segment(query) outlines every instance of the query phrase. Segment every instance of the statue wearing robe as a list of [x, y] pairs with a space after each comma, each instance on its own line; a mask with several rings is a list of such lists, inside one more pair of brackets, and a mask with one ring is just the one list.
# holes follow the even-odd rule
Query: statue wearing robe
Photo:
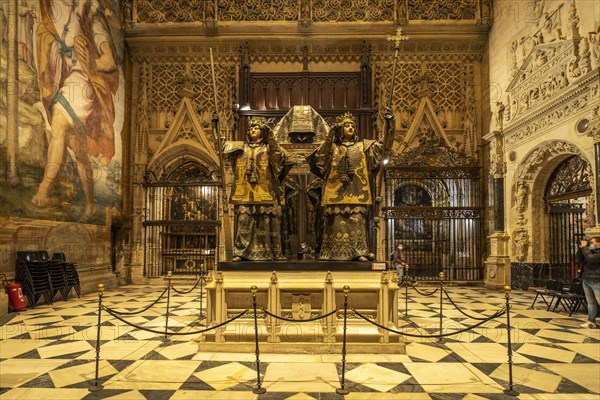
[[234, 180], [230, 198], [230, 203], [234, 205], [235, 218], [235, 233], [233, 255], [233, 261], [250, 260], [283, 260], [281, 234], [281, 223], [282, 211], [279, 202], [281, 196], [280, 189], [283, 182], [292, 165], [287, 154], [275, 139], [272, 132], [265, 123], [264, 119], [254, 118], [250, 122], [247, 142], [233, 141], [226, 142], [223, 153], [232, 163]]
[[383, 151], [383, 143], [377, 141], [360, 139], [355, 129], [355, 120], [353, 114], [347, 113], [336, 119], [337, 124], [331, 129], [323, 142], [307, 159], [312, 172], [324, 181], [321, 193], [321, 205], [323, 209], [322, 239], [319, 259], [324, 260], [353, 260], [366, 261], [373, 258], [367, 243], [367, 218], [369, 207], [372, 203], [370, 176], [379, 166]]

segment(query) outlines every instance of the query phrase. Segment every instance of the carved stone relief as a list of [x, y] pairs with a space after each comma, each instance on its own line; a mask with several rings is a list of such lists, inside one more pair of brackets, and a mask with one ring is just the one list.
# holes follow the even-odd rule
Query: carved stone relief
[[527, 223], [527, 219], [524, 217], [524, 213], [527, 211], [529, 199], [530, 189], [528, 183], [523, 181], [519, 181], [516, 185], [515, 198], [515, 202], [517, 213], [517, 225], [524, 225]]
[[[342, 7], [339, 0], [308, 0], [275, 2], [267, 0], [214, 0], [175, 2], [167, 0], [140, 0], [133, 2], [133, 11], [127, 10], [125, 21], [135, 15], [137, 23], [170, 23], [203, 22], [206, 27], [217, 27], [217, 21], [298, 21], [304, 26], [310, 26], [311, 22], [381, 21], [390, 21], [397, 20], [399, 24], [405, 24], [407, 20], [452, 20], [475, 19], [481, 14], [481, 19], [489, 24], [490, 12], [489, 0], [481, 0], [481, 12], [479, 14], [480, 0], [451, 0], [433, 2], [428, 0], [372, 0], [368, 1], [358, 0], [348, 1]], [[132, 5], [127, 1], [127, 6], [131, 9]]]
[[[547, 129], [584, 110], [591, 103], [597, 102], [599, 74], [597, 69], [593, 69], [593, 62], [597, 64], [595, 57], [598, 36], [597, 32], [591, 32], [588, 38], [582, 38], [579, 32], [579, 18], [576, 5], [574, 1], [569, 4], [568, 17], [566, 8], [561, 5], [554, 9], [548, 9], [542, 4], [536, 4], [535, 8], [539, 19], [534, 32], [511, 43], [512, 66], [514, 73], [512, 82], [508, 85], [509, 99], [505, 114], [503, 119], [496, 118], [498, 123], [507, 122], [503, 124], [507, 147], [527, 139]], [[568, 20], [568, 28], [565, 33], [561, 20]]]
[[532, 181], [537, 175], [542, 166], [546, 164], [550, 159], [560, 154], [573, 154], [578, 155], [583, 158], [585, 158], [577, 146], [563, 141], [548, 141], [537, 147], [530, 153], [526, 157], [521, 164], [522, 166], [519, 175], [519, 181]]
[[530, 241], [529, 238], [529, 234], [528, 230], [524, 229], [518, 229], [513, 232], [513, 239], [514, 253], [515, 257], [519, 262], [523, 262], [527, 259]]
[[506, 163], [504, 160], [504, 149], [502, 137], [501, 132], [497, 131], [493, 132], [493, 137], [490, 141], [489, 152], [489, 175], [494, 178], [500, 178], [504, 177], [506, 170]]

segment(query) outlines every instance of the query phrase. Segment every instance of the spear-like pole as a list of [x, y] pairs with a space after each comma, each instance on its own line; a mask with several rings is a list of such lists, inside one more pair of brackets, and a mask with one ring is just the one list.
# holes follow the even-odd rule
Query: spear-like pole
[[213, 128], [214, 134], [216, 135], [218, 148], [220, 167], [221, 182], [223, 189], [223, 197], [226, 193], [225, 188], [226, 188], [225, 183], [224, 169], [223, 152], [220, 133], [218, 112], [217, 91], [214, 63], [213, 57], [212, 46], [210, 49], [209, 47], [212, 81], [214, 101], [214, 111], [212, 116]]
[[[395, 78], [399, 53], [400, 42], [404, 40], [408, 40], [409, 36], [405, 35], [402, 35], [402, 28], [398, 27], [395, 36], [386, 36], [386, 40], [390, 41], [394, 40], [394, 57], [389, 95], [387, 104], [386, 113], [393, 113], [392, 109], [393, 95], [395, 83]], [[390, 119], [386, 118], [385, 123], [383, 139], [383, 144], [382, 161], [379, 169], [377, 191], [377, 198], [381, 203], [381, 195], [383, 175], [383, 171], [385, 163], [387, 150], [386, 146], [387, 144]]]
[[[379, 212], [383, 199], [381, 194], [382, 192], [384, 170], [387, 159], [388, 132], [390, 128], [390, 118], [388, 118], [387, 113], [392, 113], [393, 92], [394, 92], [396, 70], [400, 46], [400, 42], [409, 38], [407, 35], [402, 35], [402, 28], [398, 27], [396, 31], [396, 35], [386, 37], [386, 40], [390, 41], [394, 41], [394, 58], [392, 72], [391, 83], [389, 91], [389, 96], [386, 111], [383, 139], [383, 147], [377, 180], [376, 191], [374, 216], [375, 228], [379, 229]], [[384, 257], [387, 257], [388, 251], [387, 236], [385, 239], [385, 253]]]
[[[219, 166], [222, 191], [222, 199], [223, 209], [226, 210], [226, 200], [227, 196], [224, 169], [224, 161], [222, 144], [219, 126], [217, 95], [217, 90], [212, 47], [209, 48], [211, 69], [214, 103], [214, 112], [212, 116], [213, 127], [213, 131], [217, 139], [218, 152], [219, 156]], [[217, 234], [218, 241], [217, 245], [217, 249], [215, 253], [216, 263], [218, 263], [219, 259], [220, 246], [221, 238], [224, 234], [224, 229], [221, 223], [221, 234]]]

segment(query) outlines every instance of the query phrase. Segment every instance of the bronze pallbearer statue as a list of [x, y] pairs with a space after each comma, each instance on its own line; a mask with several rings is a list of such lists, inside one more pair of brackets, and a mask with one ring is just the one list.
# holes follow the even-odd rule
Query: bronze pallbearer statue
[[[367, 261], [375, 257], [368, 249], [366, 223], [369, 206], [373, 203], [369, 175], [379, 167], [382, 156], [384, 143], [377, 141], [360, 139], [356, 127], [354, 117], [350, 112], [336, 118], [336, 123], [329, 132], [323, 142], [307, 159], [313, 173], [324, 180], [321, 197], [321, 203], [324, 208], [322, 238], [319, 259], [324, 260], [352, 260]], [[393, 119], [393, 115], [387, 112], [386, 119]], [[393, 141], [393, 133], [388, 136], [388, 142]], [[386, 125], [393, 130], [394, 124], [390, 123]]]
[[250, 122], [246, 142], [232, 141], [225, 143], [223, 154], [232, 162], [234, 181], [231, 193], [230, 202], [234, 205], [235, 215], [235, 233], [233, 255], [232, 261], [253, 260], [283, 260], [281, 237], [281, 219], [282, 213], [279, 201], [281, 194], [280, 187], [290, 169], [293, 165], [284, 149], [280, 147], [264, 118], [252, 118]]

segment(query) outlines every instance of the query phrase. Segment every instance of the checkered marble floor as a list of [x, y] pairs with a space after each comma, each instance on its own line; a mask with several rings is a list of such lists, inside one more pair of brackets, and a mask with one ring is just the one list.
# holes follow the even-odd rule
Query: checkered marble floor
[[[174, 400], [197, 399], [281, 399], [300, 400], [323, 399], [510, 399], [502, 391], [508, 388], [507, 336], [505, 315], [490, 321], [476, 329], [440, 340], [428, 338], [407, 338], [406, 354], [347, 354], [344, 386], [351, 392], [345, 396], [337, 395], [342, 371], [341, 354], [261, 354], [261, 382], [267, 393], [258, 395], [251, 392], [257, 382], [254, 353], [210, 353], [198, 351], [197, 335], [170, 337], [170, 341], [163, 341], [164, 336], [131, 327], [103, 313], [98, 374], [102, 390], [89, 392], [95, 380], [98, 295], [91, 294], [65, 302], [59, 301], [50, 306], [40, 306], [18, 314], [0, 327], [0, 399], [73, 399]], [[513, 362], [513, 384], [521, 399], [598, 400], [600, 391], [600, 329], [579, 329], [586, 316], [581, 313], [569, 317], [565, 312], [548, 312], [540, 301], [532, 310], [533, 293], [511, 292], [511, 314]], [[442, 322], [445, 333], [478, 323], [469, 317], [490, 315], [505, 303], [504, 293], [476, 287], [449, 287], [447, 291], [458, 307], [468, 313], [469, 318], [445, 301]], [[439, 295], [424, 297], [410, 288], [406, 318], [404, 290], [400, 290], [401, 331], [425, 335], [439, 333]], [[199, 315], [199, 289], [185, 295], [171, 294], [168, 321], [169, 330], [173, 332], [197, 331], [203, 328]], [[163, 291], [156, 287], [130, 285], [104, 293], [104, 305], [120, 311], [135, 311], [151, 304]], [[162, 332], [165, 326], [166, 298], [143, 313], [124, 317], [132, 323]]]

